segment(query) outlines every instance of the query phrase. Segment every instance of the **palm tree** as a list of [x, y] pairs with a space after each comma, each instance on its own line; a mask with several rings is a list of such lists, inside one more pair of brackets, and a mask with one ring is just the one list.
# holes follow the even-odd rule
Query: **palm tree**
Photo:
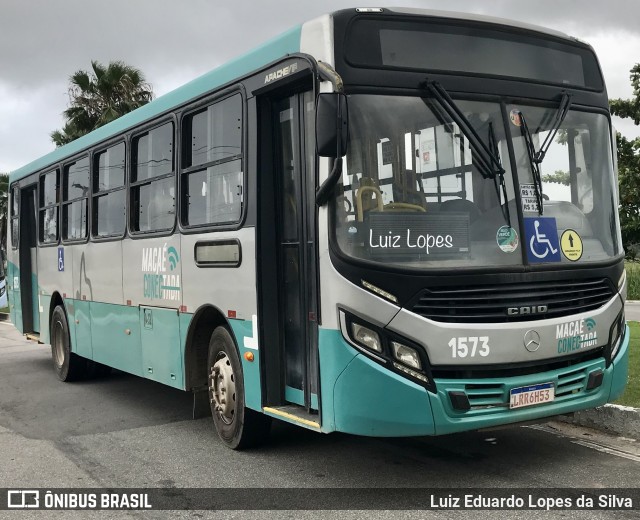
[[108, 123], [133, 110], [150, 102], [153, 98], [152, 88], [145, 80], [143, 72], [120, 61], [111, 62], [106, 66], [92, 60], [92, 72], [80, 70], [74, 73], [70, 78], [69, 96], [70, 102], [69, 108], [63, 112], [66, 122], [63, 128], [52, 133], [51, 138], [57, 146], [64, 145], [93, 130]]

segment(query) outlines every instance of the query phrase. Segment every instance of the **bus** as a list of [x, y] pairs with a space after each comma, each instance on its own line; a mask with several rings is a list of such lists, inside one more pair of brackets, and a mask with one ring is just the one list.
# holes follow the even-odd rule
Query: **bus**
[[621, 395], [627, 379], [629, 334], [624, 315], [626, 281], [619, 223], [615, 144], [603, 75], [592, 47], [557, 31], [491, 17], [412, 9], [352, 8], [325, 15], [298, 26], [242, 56], [11, 173], [8, 284], [12, 321], [20, 331], [51, 345], [54, 369], [61, 381], [72, 381], [115, 369], [194, 393], [194, 410], [209, 409], [221, 440], [231, 448], [247, 448], [265, 441], [273, 418], [320, 432], [343, 432], [366, 436], [432, 436], [536, 421], [608, 403]]

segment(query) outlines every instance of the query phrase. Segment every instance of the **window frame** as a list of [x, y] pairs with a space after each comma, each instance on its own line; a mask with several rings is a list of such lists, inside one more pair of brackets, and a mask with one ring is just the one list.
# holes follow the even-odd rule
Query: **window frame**
[[[37, 188], [38, 204], [37, 227], [37, 239], [38, 247], [54, 247], [60, 245], [61, 229], [60, 221], [61, 187], [61, 168], [59, 164], [55, 164], [49, 169], [38, 175], [38, 183]], [[41, 232], [42, 228], [40, 216], [42, 212], [52, 208], [56, 209], [56, 241], [43, 241]], [[56, 174], [56, 202], [52, 204], [43, 205], [43, 188], [44, 178], [51, 173]]]
[[[240, 83], [216, 93], [192, 105], [182, 112], [179, 123], [180, 134], [179, 151], [179, 157], [180, 161], [178, 173], [179, 199], [179, 213], [178, 224], [181, 234], [203, 233], [210, 231], [231, 231], [241, 229], [245, 222], [248, 210], [248, 178], [247, 165], [248, 159], [246, 151], [248, 146], [247, 131], [247, 124], [248, 112], [246, 92], [243, 85]], [[220, 223], [209, 223], [194, 225], [185, 224], [188, 218], [188, 176], [213, 166], [239, 160], [242, 168], [242, 205], [239, 217], [236, 221]], [[185, 126], [190, 123], [192, 116], [207, 109], [211, 106], [235, 95], [240, 95], [241, 109], [241, 152], [229, 158], [215, 160], [193, 166], [185, 167], [187, 155], [185, 137], [186, 137]]]
[[[179, 194], [176, 180], [178, 168], [176, 150], [179, 145], [177, 131], [178, 125], [176, 116], [174, 112], [171, 115], [142, 126], [131, 133], [128, 142], [129, 147], [125, 161], [129, 165], [126, 169], [125, 182], [127, 191], [126, 198], [126, 209], [127, 213], [126, 220], [126, 233], [133, 239], [146, 237], [163, 236], [171, 236], [176, 230], [176, 225], [179, 206]], [[135, 209], [133, 190], [141, 186], [148, 185], [158, 181], [173, 177], [174, 197], [174, 217], [172, 227], [147, 231], [135, 230], [133, 226]], [[172, 172], [139, 181], [132, 181], [135, 166], [134, 159], [134, 154], [136, 150], [136, 140], [152, 131], [165, 125], [171, 123], [173, 134], [172, 165]]]
[[[86, 243], [90, 235], [90, 214], [91, 210], [89, 202], [92, 182], [91, 175], [91, 169], [92, 155], [90, 149], [82, 154], [75, 157], [71, 160], [64, 162], [61, 169], [61, 176], [59, 177], [60, 185], [60, 200], [59, 204], [60, 208], [59, 212], [60, 224], [58, 231], [59, 235], [59, 239], [62, 244], [73, 244]], [[87, 159], [88, 167], [88, 191], [86, 196], [82, 196], [71, 199], [67, 199], [67, 194], [65, 188], [68, 168], [84, 159]], [[64, 209], [77, 202], [82, 202], [84, 199], [86, 210], [85, 235], [81, 238], [65, 238], [66, 228], [66, 222], [62, 222], [64, 220]]]
[[[11, 232], [11, 247], [13, 251], [19, 249], [20, 237], [20, 222], [19, 218], [20, 214], [20, 186], [18, 182], [15, 182], [10, 188], [9, 192], [10, 194], [9, 219], [9, 229]], [[17, 232], [14, 237], [13, 228], [13, 223], [14, 219], [17, 223]], [[17, 209], [15, 213], [13, 212], [14, 204], [17, 204]], [[39, 213], [38, 218], [39, 220]]]
[[[90, 237], [92, 242], [104, 242], [124, 239], [127, 234], [128, 226], [129, 203], [128, 188], [128, 175], [130, 142], [124, 136], [120, 136], [114, 141], [95, 149], [91, 155], [91, 167], [90, 180], [91, 186], [90, 217], [91, 227]], [[125, 193], [125, 205], [124, 226], [121, 233], [102, 236], [96, 234], [97, 228], [98, 205], [96, 201], [100, 197], [123, 189]], [[97, 177], [98, 173], [97, 162], [101, 154], [106, 152], [110, 149], [120, 145], [124, 144], [124, 176], [122, 186], [100, 191], [98, 188]]]

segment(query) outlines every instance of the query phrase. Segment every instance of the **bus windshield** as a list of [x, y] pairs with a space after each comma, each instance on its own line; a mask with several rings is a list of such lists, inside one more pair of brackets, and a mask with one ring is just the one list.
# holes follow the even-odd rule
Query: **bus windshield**
[[[477, 160], [467, 137], [435, 101], [429, 98], [362, 94], [349, 96], [350, 140], [341, 182], [338, 186], [334, 206], [335, 237], [342, 253], [353, 258], [409, 268], [480, 267], [517, 265], [540, 262], [584, 262], [605, 260], [620, 254], [608, 119], [602, 114], [569, 111], [541, 165], [543, 208], [540, 216], [529, 159], [517, 113], [525, 114], [534, 145], [540, 146], [552, 126], [557, 107], [542, 108], [510, 105], [505, 119], [500, 103], [456, 100], [456, 104], [480, 137], [497, 152], [504, 169], [504, 188], [500, 188], [498, 178], [489, 178], [474, 164]], [[550, 225], [558, 234], [551, 238], [548, 254], [536, 237], [534, 251], [544, 258], [533, 257], [522, 238], [523, 229], [529, 241], [529, 226], [542, 240]], [[560, 254], [560, 241], [565, 230], [574, 230], [572, 253]], [[513, 144], [518, 172], [511, 172], [509, 139]], [[518, 211], [516, 192], [520, 199], [523, 211]]]

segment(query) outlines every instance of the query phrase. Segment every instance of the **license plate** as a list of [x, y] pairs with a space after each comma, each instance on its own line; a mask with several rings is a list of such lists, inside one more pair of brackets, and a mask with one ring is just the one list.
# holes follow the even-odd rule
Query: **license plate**
[[511, 389], [510, 394], [510, 409], [532, 406], [553, 401], [555, 397], [555, 390], [553, 382], [539, 384]]

